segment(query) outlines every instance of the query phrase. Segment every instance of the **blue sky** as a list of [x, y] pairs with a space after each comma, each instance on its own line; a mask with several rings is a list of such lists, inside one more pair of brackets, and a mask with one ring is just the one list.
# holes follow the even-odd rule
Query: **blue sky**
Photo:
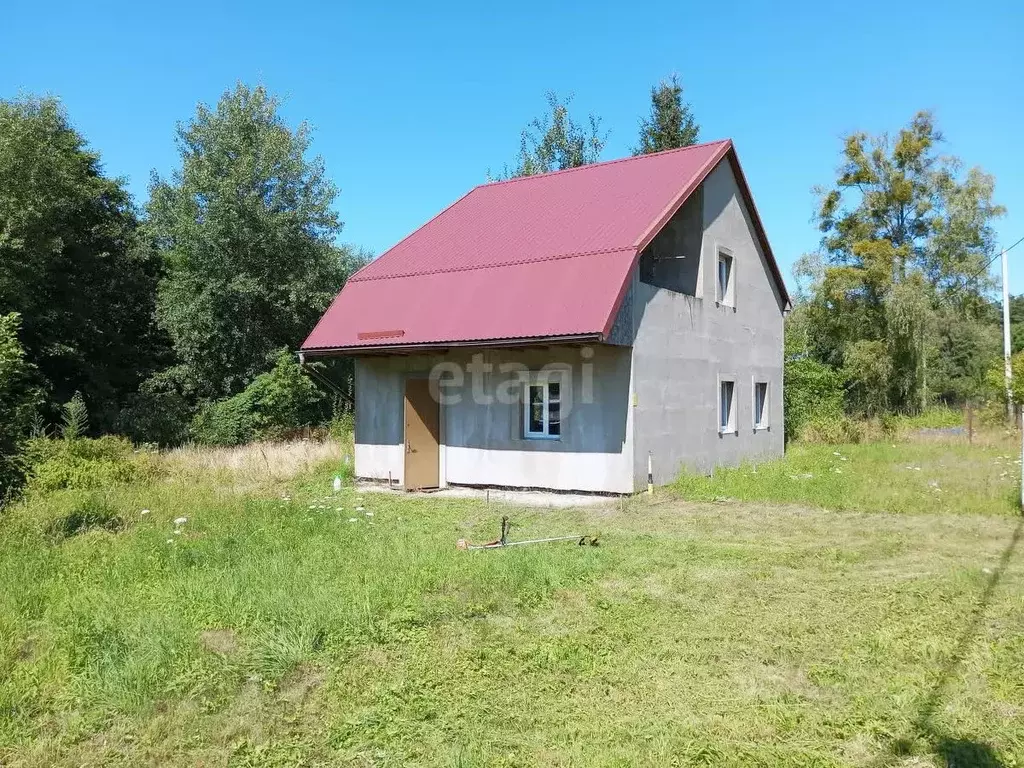
[[[342, 192], [336, 205], [346, 225], [342, 239], [381, 252], [513, 157], [524, 125], [544, 109], [544, 91], [574, 92], [576, 112], [599, 114], [610, 134], [603, 159], [625, 156], [636, 141], [638, 119], [648, 111], [651, 84], [678, 72], [702, 128], [701, 139], [733, 138], [787, 281], [793, 259], [817, 246], [810, 187], [832, 179], [843, 132], [897, 130], [920, 108], [933, 109], [948, 140], [945, 150], [997, 176], [997, 197], [1010, 211], [997, 227], [1004, 246], [1024, 235], [1024, 98], [1024, 9], [1012, 2], [856, 3], [563, 3], [551, 2], [414, 4], [267, 2], [86, 3], [57, 1], [6, 6], [0, 31], [0, 98], [26, 91], [59, 95], [111, 174], [125, 177], [138, 202], [144, 202], [151, 169], [166, 175], [177, 165], [173, 126], [192, 115], [198, 101], [212, 103], [237, 80], [263, 84], [283, 98], [286, 119], [314, 125], [314, 147]], [[1011, 253], [1011, 289], [1024, 293], [1024, 244]]]

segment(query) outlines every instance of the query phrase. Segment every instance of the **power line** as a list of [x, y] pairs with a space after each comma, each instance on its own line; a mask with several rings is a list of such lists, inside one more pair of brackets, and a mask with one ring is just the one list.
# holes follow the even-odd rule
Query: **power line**
[[996, 259], [1001, 257], [1002, 253], [1008, 252], [1021, 243], [1024, 242], [1024, 236], [1010, 246], [997, 252], [984, 266], [980, 271], [968, 277], [968, 281], [975, 279], [986, 272], [991, 265]]

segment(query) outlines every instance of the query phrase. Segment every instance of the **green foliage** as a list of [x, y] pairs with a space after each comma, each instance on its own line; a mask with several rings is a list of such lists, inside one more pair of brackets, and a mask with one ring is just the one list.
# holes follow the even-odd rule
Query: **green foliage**
[[33, 425], [41, 399], [41, 394], [34, 383], [34, 367], [26, 361], [25, 352], [18, 338], [20, 317], [15, 313], [0, 316], [0, 505], [21, 486], [24, 479], [25, 462], [24, 455], [26, 442]]
[[909, 416], [899, 416], [897, 429], [901, 431], [927, 429], [946, 429], [963, 426], [965, 422], [964, 412], [958, 408], [943, 406], [934, 406], [921, 413]]
[[787, 358], [784, 370], [784, 387], [785, 432], [787, 441], [797, 437], [805, 426], [814, 422], [823, 424], [843, 417], [844, 383], [842, 375], [830, 367], [807, 356]]
[[192, 425], [193, 438], [199, 443], [214, 445], [238, 445], [257, 439], [279, 439], [300, 428], [322, 422], [330, 407], [330, 400], [302, 370], [294, 355], [283, 350], [278, 353], [274, 369], [260, 375], [242, 392], [232, 397], [209, 403], [196, 416]]
[[658, 86], [651, 89], [651, 117], [641, 120], [639, 145], [634, 151], [634, 155], [646, 154], [693, 145], [698, 141], [699, 126], [696, 122], [689, 104], [682, 102], [683, 89], [677, 75], [673, 74], [669, 80], [662, 81]]
[[[1008, 392], [1006, 387], [1004, 361], [1000, 359], [990, 366], [986, 373], [985, 380], [985, 394], [988, 399], [1006, 405]], [[1015, 404], [1024, 404], [1024, 351], [1011, 356], [1011, 384], [1009, 394]]]
[[561, 100], [554, 92], [548, 92], [546, 96], [549, 110], [544, 116], [534, 119], [522, 133], [520, 151], [513, 169], [506, 168], [500, 177], [507, 178], [526, 176], [577, 167], [599, 161], [608, 134], [600, 131], [601, 119], [590, 114], [587, 127], [582, 126], [574, 120], [569, 111], [572, 95]]
[[138, 391], [129, 399], [118, 420], [117, 429], [137, 444], [152, 443], [161, 446], [173, 446], [181, 443], [188, 437], [189, 425], [196, 411], [193, 401], [185, 393], [180, 368], [173, 367], [155, 374], [141, 384]]
[[106, 489], [150, 478], [155, 474], [155, 466], [149, 454], [136, 452], [129, 440], [113, 436], [104, 436], [97, 439], [82, 438], [66, 439], [35, 438], [29, 441], [27, 455], [30, 463], [28, 489], [31, 493], [42, 494], [65, 490]]
[[935, 396], [959, 400], [978, 389], [992, 355], [990, 303], [984, 294], [991, 284], [984, 268], [996, 251], [992, 220], [1005, 212], [993, 202], [994, 180], [977, 168], [962, 174], [959, 160], [937, 154], [942, 137], [929, 113], [920, 113], [894, 138], [855, 133], [845, 138], [842, 163], [834, 187], [819, 189], [818, 223], [823, 234], [821, 254], [801, 260], [799, 273], [812, 281], [805, 295], [807, 349], [811, 356], [843, 372], [850, 384], [847, 405], [853, 412], [870, 415], [888, 410], [906, 412], [925, 409]]
[[47, 383], [52, 403], [66, 402], [76, 390], [83, 393], [94, 409], [95, 429], [109, 429], [124, 399], [155, 366], [165, 344], [155, 326], [153, 316], [161, 260], [138, 238], [136, 214], [122, 181], [103, 176], [99, 154], [89, 149], [56, 99], [28, 97], [0, 102], [0, 308], [20, 313], [23, 324], [21, 338], [28, 355]]
[[169, 180], [153, 179], [147, 229], [165, 262], [167, 274], [160, 284], [157, 317], [172, 340], [183, 391], [200, 401], [238, 394], [264, 370], [273, 351], [282, 347], [297, 347], [340, 288], [356, 256], [333, 243], [342, 226], [332, 207], [338, 190], [325, 176], [322, 158], [307, 158], [311, 129], [304, 123], [292, 130], [280, 116], [278, 101], [263, 88], [240, 85], [223, 95], [214, 110], [200, 104], [193, 120], [177, 129], [181, 166]]
[[63, 417], [61, 428], [61, 437], [66, 440], [74, 440], [84, 436], [88, 428], [88, 411], [81, 393], [76, 392], [72, 399], [62, 407]]

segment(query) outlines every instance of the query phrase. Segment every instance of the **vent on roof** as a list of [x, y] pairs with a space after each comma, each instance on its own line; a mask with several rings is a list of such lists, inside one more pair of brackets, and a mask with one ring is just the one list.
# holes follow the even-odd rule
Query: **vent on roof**
[[375, 331], [359, 332], [357, 335], [359, 340], [369, 340], [402, 337], [406, 334], [404, 330], [381, 330], [379, 331]]

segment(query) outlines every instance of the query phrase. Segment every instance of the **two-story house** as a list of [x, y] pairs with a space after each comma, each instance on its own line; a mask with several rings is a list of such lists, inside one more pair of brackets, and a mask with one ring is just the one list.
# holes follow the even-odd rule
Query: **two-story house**
[[301, 348], [305, 360], [331, 355], [355, 356], [355, 474], [412, 490], [456, 484], [627, 493], [647, 487], [649, 466], [655, 483], [670, 482], [683, 467], [698, 471], [783, 453], [783, 318], [790, 301], [731, 141], [723, 141], [478, 186], [356, 274], [348, 282]]

